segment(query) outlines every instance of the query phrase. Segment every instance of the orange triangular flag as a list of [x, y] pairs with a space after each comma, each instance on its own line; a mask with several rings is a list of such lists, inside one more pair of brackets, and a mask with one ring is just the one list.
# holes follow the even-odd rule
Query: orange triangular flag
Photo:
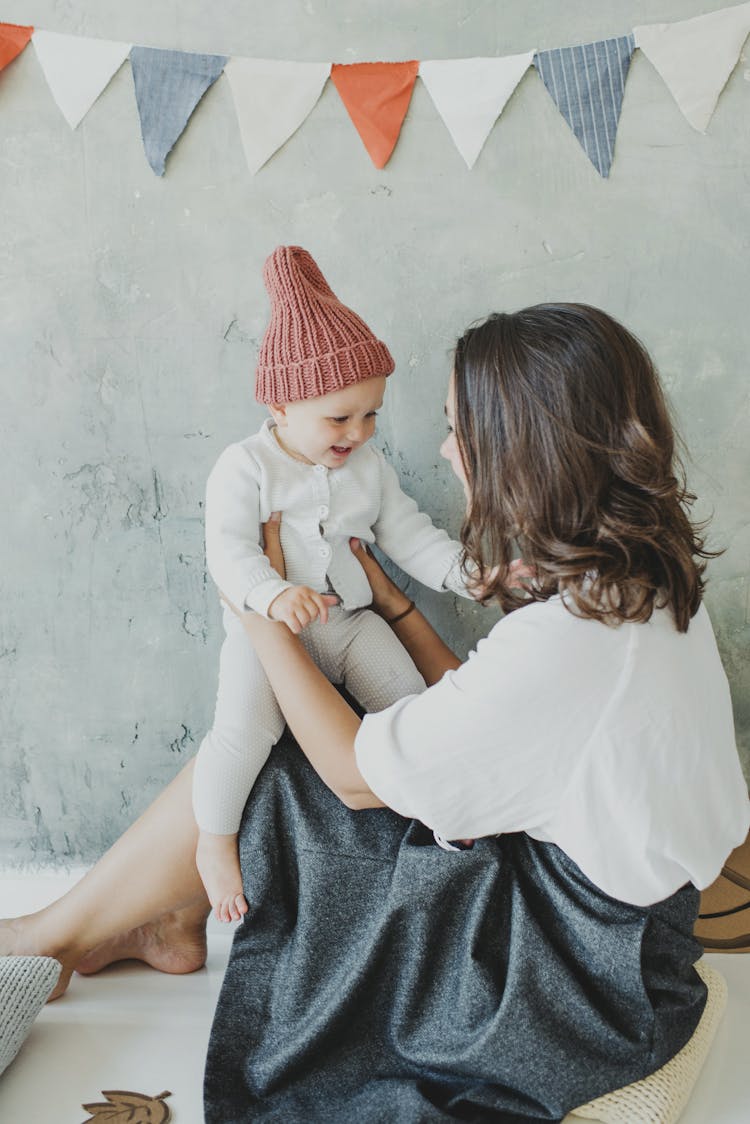
[[334, 64], [331, 69], [331, 78], [375, 166], [381, 169], [386, 165], [396, 144], [409, 103], [419, 66], [418, 60], [398, 63], [372, 63]]
[[0, 71], [21, 53], [30, 40], [35, 28], [29, 26], [22, 26], [0, 22]]

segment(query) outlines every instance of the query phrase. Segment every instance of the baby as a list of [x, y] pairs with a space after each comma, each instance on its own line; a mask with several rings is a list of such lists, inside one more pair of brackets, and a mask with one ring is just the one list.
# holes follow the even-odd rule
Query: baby
[[[349, 546], [350, 536], [377, 545], [406, 572], [434, 590], [449, 589], [469, 597], [459, 563], [461, 550], [401, 489], [395, 472], [369, 443], [394, 363], [386, 345], [332, 291], [309, 253], [298, 247], [278, 247], [265, 263], [264, 279], [271, 298], [271, 319], [261, 344], [256, 376], [256, 399], [268, 405], [271, 416], [256, 434], [225, 449], [208, 478], [205, 510], [207, 565], [216, 585], [233, 605], [288, 624], [332, 682], [343, 684], [367, 712], [378, 711], [426, 686], [412, 661], [388, 625], [367, 607], [373, 598], [365, 574]], [[257, 776], [285, 726], [281, 711], [238, 617], [226, 606], [214, 726], [200, 745], [194, 772], [193, 806], [200, 831], [196, 863], [218, 919], [235, 920], [246, 912], [236, 838], [245, 802]], [[281, 537], [287, 577], [275, 571], [263, 553], [261, 525], [275, 512], [282, 512]]]

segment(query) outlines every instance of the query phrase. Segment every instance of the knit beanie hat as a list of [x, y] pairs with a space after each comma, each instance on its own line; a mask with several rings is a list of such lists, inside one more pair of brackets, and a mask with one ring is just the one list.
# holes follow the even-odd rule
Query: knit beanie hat
[[256, 399], [260, 402], [281, 404], [320, 396], [376, 376], [388, 376], [394, 369], [394, 361], [386, 345], [375, 337], [364, 321], [335, 296], [312, 257], [306, 250], [296, 246], [280, 246], [265, 261], [263, 276], [271, 301], [271, 318], [261, 343], [256, 371]]

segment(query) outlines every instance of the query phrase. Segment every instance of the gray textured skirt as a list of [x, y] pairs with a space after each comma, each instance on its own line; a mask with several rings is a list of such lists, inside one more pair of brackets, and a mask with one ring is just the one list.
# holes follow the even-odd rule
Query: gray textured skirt
[[557, 1121], [578, 1104], [647, 1075], [674, 1055], [692, 1034], [705, 1004], [705, 989], [692, 967], [701, 950], [692, 937], [699, 896], [689, 885], [655, 907], [639, 908], [610, 898], [595, 887], [557, 846], [537, 842], [523, 833], [479, 840], [471, 850], [451, 852], [438, 848], [429, 830], [388, 810], [349, 812], [323, 784], [287, 735], [274, 750], [248, 801], [240, 836], [241, 864], [250, 911], [237, 931], [211, 1032], [205, 1077], [206, 1124], [272, 1121], [281, 1124], [428, 1124], [456, 1120], [502, 1124]]

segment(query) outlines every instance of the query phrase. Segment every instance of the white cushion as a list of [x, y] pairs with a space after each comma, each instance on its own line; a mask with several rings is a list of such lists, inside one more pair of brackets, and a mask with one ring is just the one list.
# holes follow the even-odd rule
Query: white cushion
[[604, 1095], [574, 1110], [568, 1119], [582, 1118], [599, 1121], [603, 1124], [675, 1124], [684, 1110], [705, 1060], [726, 1006], [727, 986], [723, 976], [700, 960], [694, 966], [708, 989], [706, 1005], [693, 1035], [675, 1057], [654, 1073], [639, 1081]]
[[35, 1019], [57, 983], [61, 970], [61, 965], [55, 958], [39, 956], [0, 956], [0, 1074], [14, 1058], [28, 1034]]

